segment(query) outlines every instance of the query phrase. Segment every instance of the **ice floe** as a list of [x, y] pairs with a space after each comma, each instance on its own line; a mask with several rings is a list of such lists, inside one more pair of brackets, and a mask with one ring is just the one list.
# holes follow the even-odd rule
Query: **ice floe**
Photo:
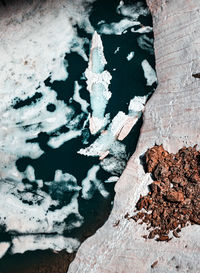
[[101, 160], [102, 159], [108, 155], [110, 153], [116, 152], [118, 147], [120, 144], [118, 140], [122, 140], [126, 137], [142, 114], [142, 110], [143, 110], [148, 96], [138, 97], [136, 96], [130, 101], [128, 109], [128, 114], [123, 113], [125, 112], [119, 111], [118, 113], [113, 119], [112, 121], [106, 130], [102, 132], [100, 136], [88, 147], [80, 149], [78, 152], [79, 153], [86, 156], [99, 156]]
[[132, 52], [130, 52], [127, 56], [127, 60], [130, 61], [132, 60], [135, 54], [133, 50]]
[[144, 75], [147, 81], [146, 85], [149, 86], [151, 86], [153, 83], [157, 81], [157, 79], [155, 71], [151, 66], [147, 60], [145, 60], [147, 59], [143, 60], [141, 64], [144, 72]]
[[62, 133], [59, 135], [55, 137], [53, 137], [48, 141], [48, 145], [52, 147], [53, 148], [57, 148], [64, 144], [66, 142], [74, 138], [76, 138], [82, 134], [82, 130], [70, 130], [70, 131], [66, 133]]
[[[52, 249], [56, 251], [60, 251], [64, 249], [69, 253], [76, 251], [80, 244], [80, 242], [76, 239], [72, 238], [68, 238], [58, 235], [47, 235], [43, 234], [45, 235], [35, 235], [17, 236], [12, 240], [12, 244], [11, 253], [14, 254], [19, 253], [23, 253], [28, 250], [32, 251], [40, 249], [43, 250], [48, 249]], [[42, 244], [40, 243], [43, 242]]]
[[119, 178], [118, 176], [112, 176], [110, 177], [106, 180], [103, 182], [107, 183], [111, 183], [116, 182], [120, 179]]
[[95, 165], [88, 171], [86, 178], [82, 181], [82, 198], [86, 199], [88, 200], [92, 198], [96, 190], [104, 197], [108, 197], [109, 193], [110, 192], [106, 191], [104, 186], [101, 180], [97, 179], [97, 172], [99, 171], [100, 167], [101, 166]]
[[88, 67], [85, 72], [85, 75], [87, 79], [87, 88], [90, 93], [90, 101], [92, 112], [90, 119], [90, 130], [92, 134], [95, 134], [107, 124], [108, 117], [104, 117], [106, 106], [111, 96], [111, 92], [108, 89], [109, 83], [110, 85], [111, 75], [108, 71], [104, 70], [105, 64], [107, 63], [103, 52], [103, 46], [100, 35], [95, 31], [92, 39], [90, 53], [90, 57]]

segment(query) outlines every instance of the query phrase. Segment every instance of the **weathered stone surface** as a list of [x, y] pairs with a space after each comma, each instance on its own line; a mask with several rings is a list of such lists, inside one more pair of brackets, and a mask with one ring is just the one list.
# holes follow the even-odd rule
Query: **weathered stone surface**
[[[176, 152], [183, 146], [192, 146], [199, 143], [200, 125], [199, 119], [200, 109], [200, 79], [191, 76], [200, 72], [199, 46], [200, 42], [200, 0], [164, 1], [158, 1], [148, 0], [153, 15], [154, 25], [156, 65], [158, 80], [158, 88], [147, 104], [144, 116], [144, 122], [136, 151], [129, 161], [125, 170], [115, 188], [116, 192], [113, 210], [108, 220], [102, 228], [97, 231], [95, 235], [91, 237], [82, 244], [73, 263], [71, 264], [68, 273], [82, 273], [86, 272], [95, 273], [99, 272], [108, 273], [132, 273], [157, 272], [161, 273], [188, 272], [200, 272], [200, 227], [195, 225], [184, 228], [181, 233], [181, 237], [167, 242], [158, 242], [142, 238], [146, 225], [139, 225], [133, 221], [128, 221], [123, 217], [127, 212], [131, 214], [140, 195], [148, 192], [147, 185], [152, 182], [150, 175], [145, 173], [140, 161], [140, 156], [144, 154], [148, 148], [158, 144], [163, 144], [164, 148], [170, 152]], [[152, 266], [156, 260], [158, 263]], [[118, 225], [114, 224], [119, 220]]]

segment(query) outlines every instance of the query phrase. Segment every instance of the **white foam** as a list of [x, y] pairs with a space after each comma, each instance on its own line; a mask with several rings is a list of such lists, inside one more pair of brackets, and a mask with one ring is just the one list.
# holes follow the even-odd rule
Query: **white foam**
[[76, 239], [70, 238], [66, 238], [62, 236], [58, 235], [28, 235], [24, 236], [19, 236], [15, 237], [12, 241], [13, 244], [11, 250], [12, 254], [20, 253], [24, 253], [24, 252], [29, 250], [32, 251], [39, 249], [43, 250], [48, 249], [52, 249], [56, 251], [60, 251], [64, 249], [69, 253], [76, 251], [80, 244], [80, 242]]
[[86, 177], [82, 182], [82, 198], [86, 199], [87, 200], [91, 199], [93, 196], [95, 191], [98, 190], [101, 195], [106, 198], [109, 194], [110, 193], [106, 191], [104, 186], [102, 182], [98, 179], [97, 178], [97, 172], [98, 172], [100, 168], [98, 165], [94, 165], [88, 172]]
[[73, 99], [74, 101], [78, 102], [81, 106], [82, 111], [87, 113], [88, 112], [87, 109], [89, 105], [89, 103], [85, 100], [81, 98], [80, 93], [81, 86], [77, 83], [79, 82], [75, 82], [74, 92]]
[[[63, 231], [67, 229], [69, 230], [75, 227], [80, 227], [83, 222], [83, 217], [79, 214], [78, 205], [78, 199], [80, 187], [77, 184], [76, 178], [70, 174], [57, 170], [55, 174], [54, 181], [48, 182], [44, 182], [49, 188], [49, 194], [40, 189], [34, 190], [32, 188], [32, 184], [26, 184], [9, 181], [0, 180], [0, 206], [2, 209], [0, 224], [6, 226], [6, 231], [21, 234], [21, 236], [16, 235], [12, 237], [12, 253], [22, 253], [28, 250], [43, 249], [51, 248], [55, 250], [67, 249], [68, 252], [76, 250], [79, 244], [79, 242], [73, 239], [63, 237]], [[53, 206], [59, 205], [59, 197], [66, 193], [65, 191], [73, 193], [71, 200], [68, 204], [53, 210], [49, 209]], [[28, 166], [25, 172], [26, 176], [33, 182], [35, 176], [34, 173], [34, 169], [30, 166]], [[65, 219], [71, 214], [75, 214], [75, 220], [66, 226]], [[44, 181], [35, 181], [43, 185]], [[54, 201], [49, 195], [54, 194]], [[57, 233], [59, 235], [50, 235], [53, 233]], [[6, 245], [7, 249], [11, 245]], [[5, 251], [6, 253], [6, 247], [4, 247]]]
[[100, 166], [106, 171], [114, 175], [120, 175], [124, 169], [126, 165], [127, 161], [127, 160], [120, 158], [112, 157], [108, 157], [110, 158], [106, 158], [100, 162]]
[[144, 3], [142, 2], [137, 2], [130, 5], [125, 5], [123, 1], [120, 1], [120, 2], [117, 8], [117, 12], [122, 15], [126, 17], [131, 18], [133, 20], [137, 20], [141, 15], [145, 16], [149, 14], [149, 9], [146, 7], [144, 7]]
[[141, 24], [137, 21], [133, 21], [127, 18], [125, 18], [120, 21], [121, 22], [115, 23], [105, 24], [101, 25], [100, 30], [99, 28], [99, 33], [109, 35], [113, 34], [118, 35], [120, 35], [129, 28]]
[[133, 28], [132, 27], [131, 32], [136, 33], [148, 33], [153, 31], [153, 28], [149, 26], [142, 26], [142, 27], [136, 30]]
[[[8, 24], [10, 18], [2, 17], [0, 24], [2, 42], [0, 45], [1, 57], [0, 72], [0, 93], [1, 99], [4, 103], [0, 105], [0, 151], [1, 177], [6, 178], [10, 176], [20, 179], [20, 175], [15, 167], [15, 161], [20, 157], [27, 156], [33, 158], [38, 158], [43, 152], [37, 143], [31, 143], [26, 141], [36, 137], [41, 132], [49, 132], [58, 130], [61, 126], [67, 124], [73, 111], [71, 108], [66, 106], [64, 102], [57, 100], [57, 93], [44, 85], [44, 81], [50, 76], [50, 81], [60, 80], [64, 80], [68, 77], [67, 68], [68, 64], [65, 59], [65, 54], [74, 51], [81, 55], [86, 61], [87, 59], [83, 46], [88, 43], [88, 39], [78, 37], [75, 25], [77, 24], [91, 34], [94, 30], [89, 21], [88, 15], [90, 8], [85, 9], [84, 0], [70, 2], [62, 1], [49, 5], [45, 2], [40, 4], [40, 8], [45, 12], [41, 18], [40, 13], [33, 10], [23, 10], [13, 13], [17, 22], [16, 24]], [[33, 96], [36, 92], [42, 93], [42, 97], [30, 105], [17, 109], [13, 109], [12, 106], [17, 99], [24, 100]], [[57, 107], [53, 113], [46, 110], [48, 104], [53, 104]], [[30, 17], [23, 20], [23, 15], [29, 12]]]
[[153, 83], [157, 81], [157, 79], [155, 71], [151, 66], [147, 60], [145, 60], [147, 59], [143, 60], [141, 64], [144, 72], [144, 75], [147, 81], [146, 85], [149, 86], [151, 86]]
[[[78, 203], [77, 199], [79, 194], [75, 192], [69, 204], [61, 208], [54, 211], [50, 211], [48, 210], [51, 205], [57, 205], [59, 202], [52, 200], [50, 196], [43, 191], [39, 190], [35, 193], [30, 192], [25, 192], [17, 193], [17, 187], [13, 184], [7, 182], [2, 184], [0, 188], [1, 190], [0, 196], [1, 198], [0, 203], [0, 207], [4, 208], [1, 214], [1, 224], [5, 224], [7, 228], [7, 231], [16, 231], [20, 233], [49, 233], [56, 232], [61, 234], [65, 228], [64, 220], [69, 214], [73, 213], [77, 215], [80, 219], [82, 219], [78, 211]], [[29, 202], [31, 201], [34, 204], [23, 203], [20, 199], [20, 197]], [[12, 194], [10, 193], [12, 190]]]
[[153, 43], [153, 38], [149, 38], [146, 34], [144, 34], [140, 35], [137, 39], [137, 42], [140, 48], [144, 50], [149, 52], [149, 53], [153, 55], [154, 54]]
[[76, 138], [82, 134], [82, 131], [80, 130], [75, 131], [77, 130], [73, 131], [70, 131], [66, 133], [63, 133], [58, 136], [50, 138], [49, 142], [48, 140], [48, 145], [55, 149], [56, 148], [58, 148], [66, 142], [74, 138]]

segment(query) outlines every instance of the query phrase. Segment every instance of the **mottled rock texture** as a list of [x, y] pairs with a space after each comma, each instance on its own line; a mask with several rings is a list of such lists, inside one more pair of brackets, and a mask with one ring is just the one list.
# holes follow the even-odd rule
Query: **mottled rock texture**
[[200, 72], [200, 4], [199, 0], [181, 0], [159, 1], [148, 0], [153, 17], [155, 41], [156, 67], [158, 79], [158, 88], [147, 104], [144, 116], [144, 121], [136, 151], [129, 161], [125, 170], [115, 188], [116, 192], [113, 211], [105, 225], [97, 231], [95, 235], [86, 240], [79, 249], [75, 259], [70, 266], [68, 272], [73, 273], [100, 273], [134, 273], [157, 272], [161, 273], [190, 272], [200, 272], [200, 227], [195, 225], [184, 228], [181, 233], [181, 238], [174, 239], [168, 242], [158, 242], [151, 240], [146, 240], [140, 236], [144, 235], [145, 225], [139, 225], [133, 221], [128, 221], [123, 217], [127, 213], [132, 213], [140, 194], [145, 195], [148, 191], [147, 185], [152, 182], [150, 175], [145, 173], [140, 158], [146, 151], [156, 143], [163, 144], [164, 148], [170, 152], [176, 152], [183, 146], [192, 146], [199, 143], [200, 125], [199, 119], [200, 109], [200, 79], [191, 75]]

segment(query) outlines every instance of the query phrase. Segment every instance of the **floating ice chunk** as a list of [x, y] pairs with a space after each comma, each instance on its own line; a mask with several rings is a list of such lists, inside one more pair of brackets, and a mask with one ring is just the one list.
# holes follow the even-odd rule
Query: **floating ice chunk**
[[111, 152], [113, 145], [115, 148], [119, 145], [118, 141], [116, 145], [116, 139], [121, 129], [129, 118], [129, 116], [124, 113], [120, 111], [114, 118], [112, 122], [109, 126], [107, 130], [102, 132], [102, 133], [89, 147], [85, 148], [79, 150], [78, 153], [88, 156], [99, 156], [101, 160], [102, 159], [103, 159], [105, 155], [108, 155], [108, 151]]
[[140, 25], [140, 22], [136, 21], [133, 21], [129, 19], [125, 18], [120, 21], [121, 22], [116, 23], [106, 24], [101, 25], [99, 32], [99, 33], [109, 35], [113, 34], [117, 35], [121, 35], [126, 30], [131, 27], [138, 25]]
[[129, 134], [131, 130], [138, 120], [139, 116], [140, 115], [135, 115], [137, 116], [131, 117], [128, 118], [123, 126], [120, 131], [117, 137], [117, 139], [121, 141]]
[[96, 24], [100, 25], [106, 22], [104, 21], [106, 20], [101, 20]]
[[104, 128], [107, 124], [109, 120], [109, 114], [105, 114], [107, 115], [102, 119], [101, 119], [97, 117], [89, 117], [89, 128], [91, 133], [94, 134], [99, 131], [99, 130]]
[[146, 34], [144, 34], [142, 35], [137, 38], [137, 42], [140, 48], [147, 51], [151, 54], [153, 55], [154, 54], [153, 45], [153, 38], [149, 38]]
[[99, 34], [95, 31], [92, 38], [90, 53], [90, 59], [88, 67], [93, 73], [99, 73], [103, 72], [105, 64], [107, 64], [107, 62], [104, 55], [103, 50], [103, 46], [101, 38]]
[[106, 181], [103, 182], [107, 183], [111, 183], [116, 182], [120, 179], [119, 178], [118, 176], [113, 176], [109, 177]]
[[149, 86], [151, 86], [155, 81], [156, 83], [157, 79], [155, 71], [150, 65], [148, 61], [146, 59], [144, 60], [143, 60], [141, 64], [144, 72], [144, 75], [147, 81], [146, 85]]
[[55, 137], [51, 137], [49, 141], [48, 140], [48, 145], [55, 149], [58, 148], [66, 142], [74, 138], [76, 138], [82, 134], [82, 131], [80, 130], [76, 130], [78, 131], [70, 131], [66, 133], [63, 133]]
[[136, 30], [133, 28], [132, 27], [131, 32], [136, 33], [148, 33], [153, 31], [153, 28], [149, 26], [142, 26], [142, 27]]
[[72, 175], [68, 173], [62, 173], [62, 170], [56, 170], [54, 180], [55, 182], [51, 182], [52, 185], [56, 185], [55, 186], [54, 188], [58, 187], [59, 183], [56, 182], [65, 182], [66, 183], [62, 183], [62, 190], [67, 189], [73, 191], [78, 191], [82, 188], [77, 185], [77, 179]]
[[32, 251], [39, 249], [43, 250], [48, 249], [52, 249], [56, 251], [60, 251], [64, 249], [69, 253], [71, 253], [77, 250], [80, 244], [80, 243], [77, 239], [71, 238], [66, 238], [62, 236], [58, 235], [42, 235], [38, 234], [40, 235], [33, 235], [19, 236], [15, 237], [12, 241], [12, 246], [11, 250], [12, 254], [20, 253], [24, 253], [24, 252], [29, 250]]
[[12, 243], [6, 242], [0, 242], [0, 259], [3, 257], [9, 248], [11, 244]]
[[77, 81], [75, 82], [74, 93], [73, 100], [79, 103], [81, 106], [82, 111], [87, 113], [88, 112], [87, 109], [89, 105], [89, 103], [85, 100], [81, 98], [80, 93], [81, 86], [79, 85]]
[[136, 112], [140, 112], [143, 111], [144, 107], [148, 97], [148, 95], [144, 96], [136, 96], [132, 99], [131, 99], [128, 107], [129, 113], [130, 114], [134, 115]]
[[121, 175], [121, 174], [123, 171], [126, 165], [127, 161], [127, 160], [119, 158], [113, 157], [108, 157], [110, 158], [106, 158], [100, 162], [100, 166], [106, 171], [114, 175]]
[[110, 150], [110, 148], [115, 140], [115, 137], [112, 132], [108, 131], [106, 131], [102, 133], [89, 147], [80, 149], [78, 152], [80, 154], [87, 156], [97, 156], [101, 157], [105, 152], [106, 151]]
[[129, 61], [133, 58], [135, 54], [133, 50], [132, 52], [130, 52], [127, 56], [127, 60]]
[[121, 111], [118, 112], [118, 113], [113, 119], [107, 130], [102, 132], [102, 133], [89, 147], [83, 148], [77, 152], [86, 156], [99, 156], [101, 160], [105, 158], [109, 153], [114, 153], [120, 147], [121, 150], [120, 142], [115, 139], [122, 140], [129, 134], [129, 133], [140, 117], [144, 108], [146, 100], [147, 100], [147, 96], [139, 97], [136, 96], [130, 101], [128, 109], [129, 110], [128, 115]]
[[98, 190], [103, 197], [108, 197], [109, 193], [106, 191], [104, 186], [102, 182], [96, 177], [98, 172], [100, 168], [98, 165], [94, 165], [88, 172], [86, 177], [82, 182], [82, 198], [89, 200], [90, 199], [93, 197], [95, 191]]
[[123, 140], [130, 132], [133, 127], [136, 123], [140, 117], [145, 106], [146, 101], [148, 97], [149, 96], [135, 96], [132, 100], [131, 98], [128, 109], [129, 110], [128, 115], [126, 115], [122, 118], [120, 118], [122, 124], [119, 132], [117, 135], [117, 139], [119, 140]]
[[115, 55], [120, 49], [120, 46], [119, 48], [118, 46], [114, 52]]
[[107, 103], [111, 96], [111, 92], [108, 89], [108, 85], [110, 84], [111, 76], [109, 72], [103, 69], [106, 63], [107, 63], [103, 53], [103, 47], [100, 35], [99, 36], [95, 30], [92, 40], [91, 48], [90, 53], [90, 57], [88, 67], [85, 72], [85, 75], [87, 79], [87, 88], [90, 93], [90, 98], [92, 113], [92, 115], [89, 121], [90, 125], [90, 130], [92, 134], [95, 134], [106, 125], [107, 120], [104, 116], [105, 111]]

